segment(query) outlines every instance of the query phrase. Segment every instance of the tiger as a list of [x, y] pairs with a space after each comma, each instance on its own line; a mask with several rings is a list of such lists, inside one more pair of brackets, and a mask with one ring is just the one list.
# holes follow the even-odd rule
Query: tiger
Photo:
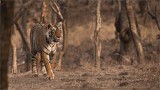
[[[44, 65], [42, 65], [42, 70], [46, 68], [47, 74], [47, 78], [52, 79], [54, 79], [54, 74], [52, 70], [53, 69], [56, 56], [56, 51], [58, 47], [58, 44], [61, 38], [62, 26], [62, 22], [59, 22], [59, 23], [55, 25], [49, 24], [44, 24], [38, 23], [32, 26], [30, 34], [31, 53], [32, 67], [32, 75], [36, 77], [38, 76], [37, 70], [37, 66], [38, 66], [41, 61], [41, 59], [44, 63]], [[49, 55], [53, 55], [52, 60], [49, 56]], [[38, 62], [38, 65], [37, 64]]]

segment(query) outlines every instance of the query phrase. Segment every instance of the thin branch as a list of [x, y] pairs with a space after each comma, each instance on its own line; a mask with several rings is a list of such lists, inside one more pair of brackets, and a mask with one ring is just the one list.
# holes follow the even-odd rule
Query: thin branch
[[30, 54], [31, 50], [31, 49], [29, 41], [23, 31], [22, 27], [20, 27], [20, 26], [17, 22], [16, 25], [15, 23], [16, 27], [20, 34], [22, 38], [22, 39], [24, 42]]
[[116, 0], [118, 1], [118, 5], [119, 13], [121, 12], [121, 0]]
[[136, 22], [135, 24], [136, 20], [135, 22], [134, 11], [133, 6], [134, 0], [133, 1], [127, 0], [125, 2], [125, 7], [127, 14], [127, 16], [130, 28], [132, 37], [133, 37], [133, 41], [135, 46], [138, 58], [138, 62], [142, 64], [144, 64], [145, 63], [144, 58], [143, 48], [141, 42], [138, 42], [140, 41], [136, 38], [139, 38], [136, 26]]
[[154, 19], [158, 27], [158, 28], [160, 32], [160, 27], [159, 22], [157, 16], [157, 7], [155, 5], [155, 11], [154, 15], [151, 11], [151, 9], [149, 5], [149, 2], [147, 2], [147, 5], [148, 13], [152, 18], [153, 19]]
[[51, 9], [58, 15], [58, 13], [56, 9], [50, 4]]
[[60, 9], [58, 5], [59, 4], [55, 2], [57, 1], [53, 0], [52, 3], [55, 7], [53, 7], [50, 3], [50, 6], [55, 13], [59, 16], [62, 21], [64, 20], [64, 19], [61, 13]]
[[157, 11], [158, 13], [157, 8], [156, 6], [155, 8], [155, 21], [157, 25], [159, 30], [160, 30], [160, 27], [159, 22], [157, 16]]
[[36, 0], [32, 0], [28, 1], [25, 5], [24, 3], [24, 6], [17, 11], [13, 19], [13, 23], [11, 24], [13, 24], [17, 23], [18, 19], [28, 10], [31, 8], [35, 1]]
[[155, 15], [153, 15], [153, 12], [152, 14], [151, 9], [149, 5], [149, 2], [147, 2], [147, 4], [148, 14], [153, 18], [151, 19], [155, 19]]

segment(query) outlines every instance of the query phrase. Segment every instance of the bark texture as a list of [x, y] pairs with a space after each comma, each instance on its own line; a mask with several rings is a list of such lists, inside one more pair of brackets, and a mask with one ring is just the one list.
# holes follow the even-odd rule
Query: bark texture
[[1, 23], [2, 21], [1, 25], [0, 40], [0, 89], [3, 90], [7, 90], [8, 88], [8, 79], [7, 75], [8, 71], [8, 65], [9, 53], [11, 37], [11, 31], [13, 28], [12, 29], [12, 24], [14, 12], [14, 0], [1, 0], [1, 5], [2, 3], [1, 8]]
[[126, 6], [125, 4], [128, 18], [131, 31], [133, 37], [133, 41], [135, 46], [138, 58], [138, 62], [142, 64], [144, 64], [144, 56], [142, 44], [141, 45], [140, 39], [138, 35], [137, 28], [136, 27], [136, 23], [134, 15], [134, 11], [133, 6], [134, 0], [130, 1], [132, 0], [126, 0]]
[[16, 44], [13, 40], [13, 36], [14, 38], [13, 34], [15, 33], [15, 28], [12, 32], [11, 39], [11, 46], [13, 58], [12, 61], [13, 59], [12, 68], [12, 73], [17, 73], [17, 57], [16, 48]]
[[97, 3], [97, 7], [96, 20], [96, 26], [94, 34], [95, 40], [95, 63], [96, 61], [95, 65], [97, 69], [100, 69], [100, 60], [101, 50], [101, 46], [100, 35], [101, 21], [100, 10], [101, 4], [101, 0], [98, 0]]

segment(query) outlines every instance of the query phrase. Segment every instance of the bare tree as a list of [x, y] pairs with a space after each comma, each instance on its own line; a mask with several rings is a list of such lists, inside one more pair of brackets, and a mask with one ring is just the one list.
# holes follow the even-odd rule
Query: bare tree
[[31, 8], [35, 1], [36, 0], [31, 0], [29, 1], [23, 5], [23, 7], [18, 10], [14, 16], [12, 24], [15, 24], [17, 29], [21, 36], [23, 41], [24, 41], [24, 45], [27, 45], [25, 46], [28, 51], [26, 51], [27, 53], [27, 59], [25, 60], [26, 64], [26, 71], [29, 71], [31, 67], [30, 62], [30, 55], [31, 49], [29, 41], [29, 39], [28, 39], [26, 34], [28, 33], [24, 31], [22, 27], [21, 29], [21, 27], [17, 22], [21, 16], [23, 16], [24, 13]]
[[26, 11], [30, 9], [35, 2], [35, 0], [31, 0], [29, 1], [26, 3], [25, 3], [23, 7], [18, 10], [14, 16], [13, 23], [11, 24], [15, 24], [19, 19]]
[[138, 3], [140, 9], [141, 15], [144, 19], [145, 17], [147, 13], [146, 14], [147, 8], [147, 0], [139, 0]]
[[126, 5], [125, 3], [128, 18], [129, 23], [131, 32], [133, 39], [133, 40], [136, 50], [138, 58], [138, 62], [142, 64], [146, 63], [144, 61], [144, 56], [142, 44], [141, 44], [139, 36], [137, 31], [135, 18], [133, 6], [134, 0], [130, 1], [132, 0], [126, 0]]
[[19, 28], [20, 26], [17, 22], [22, 15], [28, 10], [30, 9], [33, 4], [34, 4], [35, 0], [30, 0], [29, 2], [25, 3], [23, 7], [18, 10], [14, 16], [12, 23], [12, 24], [16, 24], [16, 26], [22, 38], [22, 39], [27, 46], [28, 51], [30, 52], [31, 51], [29, 42], [24, 33], [24, 29], [23, 31], [22, 28]]
[[[25, 63], [26, 71], [29, 71], [31, 67], [30, 64], [31, 63], [30, 60], [30, 53], [27, 49], [26, 45], [24, 45], [25, 44], [23, 41], [23, 47], [24, 50], [26, 54]], [[24, 12], [24, 13], [22, 17], [22, 28], [27, 39], [29, 39], [29, 37], [27, 31], [27, 15], [28, 11]], [[23, 0], [23, 5], [25, 5], [26, 4], [28, 0]]]
[[43, 0], [42, 6], [43, 6], [42, 10], [41, 19], [41, 23], [46, 24], [47, 23], [51, 23], [48, 16], [49, 14], [49, 0]]
[[3, 0], [1, 1], [2, 5], [1, 9], [3, 13], [1, 13], [1, 23], [2, 21], [1, 25], [0, 40], [0, 73], [1, 71], [0, 76], [0, 89], [3, 90], [7, 90], [8, 88], [8, 79], [7, 75], [8, 71], [8, 66], [9, 52], [10, 44], [11, 30], [13, 29], [12, 26], [14, 11], [14, 0]]
[[32, 0], [28, 1], [28, 2], [24, 4], [24, 6], [17, 11], [14, 16], [12, 24], [16, 24], [16, 26], [18, 30], [18, 31], [20, 34], [22, 38], [22, 39], [27, 46], [28, 51], [30, 52], [31, 51], [29, 42], [24, 33], [24, 31], [21, 27], [20, 29], [20, 26], [17, 22], [22, 15], [28, 10], [30, 9], [35, 2], [35, 0]]
[[26, 71], [28, 71], [32, 68], [31, 67], [30, 55], [31, 49], [29, 39], [27, 37], [24, 33], [22, 28], [18, 23], [14, 24], [16, 25], [16, 27], [22, 38], [22, 39], [24, 42], [25, 47], [27, 47], [28, 51], [27, 50], [29, 60], [27, 61], [26, 62]]
[[14, 40], [13, 40], [15, 32], [15, 30], [12, 26], [13, 30], [11, 36], [11, 46], [13, 58], [13, 61], [12, 68], [13, 66], [12, 73], [17, 73], [17, 55], [16, 51], [17, 47], [16, 49], [16, 44]]
[[[130, 55], [131, 51], [134, 51], [132, 50], [131, 50], [133, 46], [131, 45], [134, 44], [133, 38], [134, 39], [132, 32], [133, 26], [131, 30], [131, 28], [130, 21], [130, 19], [128, 19], [128, 16], [126, 8], [126, 1], [122, 0], [118, 6], [119, 6], [119, 12], [117, 16], [116, 17], [115, 28], [116, 26], [116, 32], [117, 32], [119, 36], [118, 36], [120, 39], [120, 57], [117, 59], [120, 61], [124, 60], [123, 61], [133, 64], [131, 63], [133, 62], [131, 58], [129, 60], [129, 58], [127, 59], [123, 56], [126, 55]], [[133, 12], [132, 20], [133, 20], [135, 21], [131, 23], [134, 24], [134, 30], [137, 30], [133, 32], [136, 32], [136, 38], [137, 36], [136, 40], [138, 37], [138, 40], [140, 40], [139, 35], [140, 37], [140, 28], [139, 28], [136, 16], [134, 13], [134, 9], [132, 7], [132, 14]], [[134, 3], [132, 3], [131, 8], [133, 4]]]
[[95, 44], [95, 61], [96, 61], [95, 65], [97, 69], [100, 69], [100, 62], [101, 48], [101, 44], [100, 37], [99, 33], [100, 35], [101, 21], [100, 10], [101, 4], [101, 0], [97, 0], [97, 7], [96, 20], [96, 27], [94, 32]]
[[[15, 28], [12, 32], [11, 39], [11, 46], [13, 57], [13, 65], [12, 63], [13, 67], [13, 71], [12, 69], [13, 73], [17, 73], [17, 59], [16, 48], [17, 50], [16, 46], [15, 41], [13, 41], [14, 36], [15, 32]], [[24, 12], [24, 15], [22, 17], [22, 27], [24, 31], [23, 31], [26, 37], [28, 37], [27, 32], [26, 24], [27, 16], [27, 12]], [[28, 51], [26, 46], [24, 42], [23, 44], [24, 48], [27, 55], [25, 56], [27, 56], [25, 61], [26, 67], [26, 71], [29, 71], [29, 59], [30, 61], [29, 55], [29, 51]], [[28, 0], [23, 0], [23, 4], [24, 3]]]
[[[27, 11], [25, 12], [24, 13], [22, 17], [22, 27], [26, 36], [28, 36], [27, 29]], [[28, 0], [23, 0], [23, 6], [27, 1]]]
[[154, 13], [152, 12], [148, 1], [147, 3], [147, 7], [148, 13], [152, 18], [153, 19], [154, 19], [156, 23], [159, 30], [160, 32], [160, 26], [158, 18], [158, 13], [157, 6], [155, 6], [155, 10]]
[[125, 1], [121, 1], [120, 3], [120, 0], [118, 0], [118, 7], [117, 11], [118, 9], [118, 14], [117, 14], [115, 23], [116, 31], [116, 35], [117, 39], [120, 39], [120, 57], [117, 59], [120, 61], [124, 60], [123, 59], [123, 55], [124, 55], [128, 52], [128, 48], [130, 47], [129, 43], [130, 44], [132, 38], [131, 37], [129, 27], [127, 16], [126, 11], [124, 4]]

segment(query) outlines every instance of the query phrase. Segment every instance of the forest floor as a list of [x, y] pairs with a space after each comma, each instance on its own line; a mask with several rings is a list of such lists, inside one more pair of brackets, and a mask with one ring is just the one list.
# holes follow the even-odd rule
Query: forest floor
[[105, 90], [109, 89], [120, 90], [159, 90], [160, 88], [160, 81], [159, 83], [160, 75], [160, 71], [158, 67], [154, 65], [138, 66], [118, 65], [114, 65], [116, 66], [107, 66], [102, 70], [97, 70], [89, 69], [87, 70], [81, 69], [73, 71], [72, 70], [67, 71], [61, 70], [63, 71], [54, 71], [55, 75], [55, 79], [53, 80], [49, 80], [45, 77], [41, 75], [38, 77], [32, 77], [32, 76], [31, 72], [22, 73], [18, 74], [9, 74], [9, 90]]
[[[94, 57], [94, 38], [95, 20], [96, 2], [89, 8], [84, 8], [85, 4], [76, 2], [78, 1], [70, 0], [72, 1], [67, 3], [69, 3], [67, 27], [68, 27], [68, 36], [67, 41], [68, 47], [67, 45], [65, 56], [62, 60], [62, 70], [60, 71], [54, 70], [55, 78], [54, 80], [49, 80], [41, 74], [39, 77], [32, 77], [32, 71], [26, 72], [23, 70], [26, 68], [19, 66], [24, 63], [26, 56], [23, 51], [22, 46], [18, 42], [20, 38], [20, 35], [16, 34], [15, 42], [17, 42], [17, 52], [18, 70], [18, 74], [11, 74], [12, 70], [12, 55], [10, 55], [9, 68], [9, 90], [114, 90], [160, 90], [160, 68], [159, 64], [160, 56], [160, 41], [157, 40], [157, 35], [159, 32], [157, 28], [154, 23], [152, 24], [153, 20], [147, 18], [148, 25], [144, 26], [141, 19], [138, 19], [142, 33], [141, 37], [143, 42], [142, 43], [147, 64], [144, 66], [135, 66], [138, 65], [130, 62], [120, 63], [117, 60], [119, 52], [119, 45], [117, 45], [115, 38], [115, 25], [114, 27], [115, 19], [115, 11], [114, 6], [109, 3], [109, 0], [103, 0], [107, 2], [102, 3], [102, 25], [101, 29], [100, 36], [102, 42], [101, 63], [101, 70], [95, 70], [94, 65], [95, 64]], [[31, 27], [36, 23], [40, 22], [41, 6], [41, 2], [37, 2], [29, 12], [27, 21], [28, 33]], [[131, 60], [136, 61], [135, 53], [131, 53], [129, 58], [126, 58]], [[135, 49], [131, 49], [132, 52]], [[17, 4], [17, 9], [19, 8]], [[78, 0], [83, 1], [85, 0]]]

